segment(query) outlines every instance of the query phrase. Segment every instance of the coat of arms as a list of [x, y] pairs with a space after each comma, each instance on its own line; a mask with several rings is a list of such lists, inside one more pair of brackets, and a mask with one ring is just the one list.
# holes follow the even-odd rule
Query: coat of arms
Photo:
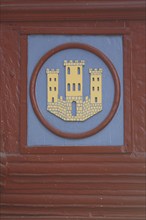
[[65, 85], [66, 97], [59, 96], [59, 69], [46, 69], [47, 77], [47, 110], [58, 117], [66, 121], [84, 121], [101, 111], [102, 111], [102, 72], [103, 72], [102, 68], [94, 69], [89, 69], [90, 79], [89, 88], [90, 86], [90, 96], [83, 97], [83, 89], [87, 89], [83, 87], [83, 79], [84, 75], [83, 72], [83, 68], [85, 64], [85, 60], [77, 61], [79, 60], [72, 61], [74, 60], [64, 60], [65, 74], [65, 78], [66, 82]]

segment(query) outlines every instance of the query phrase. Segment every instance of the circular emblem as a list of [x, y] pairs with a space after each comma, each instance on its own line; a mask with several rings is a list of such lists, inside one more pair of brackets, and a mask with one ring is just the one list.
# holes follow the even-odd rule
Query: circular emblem
[[[105, 54], [104, 54], [99, 50], [91, 46], [86, 44], [76, 43], [68, 43], [59, 46], [49, 51], [40, 59], [35, 68], [32, 75], [30, 85], [30, 97], [33, 109], [36, 115], [42, 124], [48, 129], [55, 134], [59, 136], [64, 138], [77, 139], [85, 138], [93, 135], [100, 131], [111, 121], [115, 114], [117, 110], [119, 104], [120, 98], [120, 83], [118, 75], [116, 70], [114, 66], [110, 60], [109, 60]], [[41, 68], [46, 61], [54, 55], [58, 53], [59, 52], [67, 50], [68, 49], [81, 49], [85, 51], [89, 52], [100, 58], [103, 61], [110, 71], [114, 84], [114, 97], [113, 101], [112, 106], [108, 114], [104, 119], [102, 122], [92, 129], [88, 131], [77, 133], [65, 132], [60, 129], [56, 128], [47, 120], [45, 118], [41, 112], [38, 105], [36, 95], [36, 84], [38, 75]], [[101, 72], [101, 68], [98, 72], [96, 69], [94, 70], [91, 69], [89, 73], [94, 74]], [[82, 85], [78, 84], [78, 90], [81, 91], [81, 86]], [[67, 66], [68, 65], [67, 61], [65, 61], [65, 65]], [[97, 101], [97, 97], [95, 97], [95, 102]], [[93, 106], [97, 105], [94, 102]], [[47, 69], [48, 73], [50, 73], [49, 69], [48, 71]], [[54, 96], [53, 98], [52, 97], [54, 103]], [[73, 121], [73, 116], [70, 120], [72, 119]], [[80, 119], [79, 117], [78, 120]]]

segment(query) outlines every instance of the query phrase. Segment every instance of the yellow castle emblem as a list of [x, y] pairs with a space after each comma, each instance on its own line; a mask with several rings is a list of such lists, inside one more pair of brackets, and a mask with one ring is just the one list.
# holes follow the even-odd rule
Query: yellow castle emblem
[[83, 68], [85, 64], [85, 60], [77, 61], [79, 60], [71, 61], [73, 60], [67, 61], [65, 59], [64, 63], [65, 69], [66, 84], [65, 88], [66, 90], [66, 95], [65, 100], [61, 95], [59, 98], [59, 69], [53, 70], [55, 69], [46, 69], [47, 79], [47, 110], [58, 117], [66, 121], [84, 121], [102, 110], [102, 68], [96, 69], [89, 69], [90, 79], [90, 97], [86, 96], [84, 99], [83, 94]]

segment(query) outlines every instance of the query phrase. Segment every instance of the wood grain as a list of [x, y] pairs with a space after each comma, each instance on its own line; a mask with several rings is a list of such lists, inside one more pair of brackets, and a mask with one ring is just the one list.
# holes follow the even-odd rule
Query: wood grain
[[[0, 152], [1, 180], [1, 219], [4, 220], [8, 219], [15, 220], [19, 219], [28, 220], [38, 219], [61, 220], [67, 219], [72, 220], [78, 219], [79, 220], [145, 220], [146, 216], [145, 211], [145, 186], [146, 182], [145, 169], [146, 154], [145, 131], [145, 56], [146, 52], [145, 39], [145, 2], [136, 0], [87, 1], [83, 0], [75, 1], [60, 1], [56, 0], [52, 1], [41, 0], [32, 1], [14, 0], [12, 1], [2, 0], [0, 4], [1, 8], [1, 63], [0, 67], [1, 109], [1, 148]], [[104, 148], [98, 148], [90, 146], [69, 148], [67, 147], [45, 147], [41, 148], [33, 147], [30, 150], [26, 145], [22, 151], [21, 140], [26, 141], [26, 136], [20, 135], [21, 122], [26, 128], [27, 124], [26, 118], [21, 115], [22, 109], [27, 103], [23, 96], [23, 91], [27, 89], [22, 79], [26, 77], [27, 61], [27, 40], [27, 34], [91, 34], [122, 35], [124, 46], [123, 50], [124, 56], [124, 117], [125, 123], [124, 128], [125, 132], [124, 137], [125, 141], [124, 146], [119, 147], [115, 146], [107, 146]], [[24, 55], [26, 63], [23, 62]]]
[[49, 1], [44, 0], [42, 1], [35, 1], [31, 0], [23, 1], [14, 0], [10, 3], [4, 0], [1, 3], [1, 18], [3, 21], [10, 22], [34, 21], [36, 22], [40, 21], [63, 20], [105, 20], [134, 19], [132, 20], [138, 19], [142, 19], [145, 15], [145, 10], [146, 6], [144, 0], [136, 1], [138, 0], [121, 0], [117, 1], [113, 0], [103, 0], [102, 2], [98, 0], [82, 0], [74, 1], [68, 0], [57, 1], [59, 0]]

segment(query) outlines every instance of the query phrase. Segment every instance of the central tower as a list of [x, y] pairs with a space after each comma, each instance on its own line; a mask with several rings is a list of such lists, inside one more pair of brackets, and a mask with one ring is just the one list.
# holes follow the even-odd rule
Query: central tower
[[68, 61], [65, 60], [64, 62], [66, 77], [66, 98], [69, 97], [82, 97], [83, 93], [83, 86], [82, 82], [83, 76], [83, 66], [85, 65], [85, 61], [82, 60], [80, 61], [77, 60], [73, 61], [72, 60]]

